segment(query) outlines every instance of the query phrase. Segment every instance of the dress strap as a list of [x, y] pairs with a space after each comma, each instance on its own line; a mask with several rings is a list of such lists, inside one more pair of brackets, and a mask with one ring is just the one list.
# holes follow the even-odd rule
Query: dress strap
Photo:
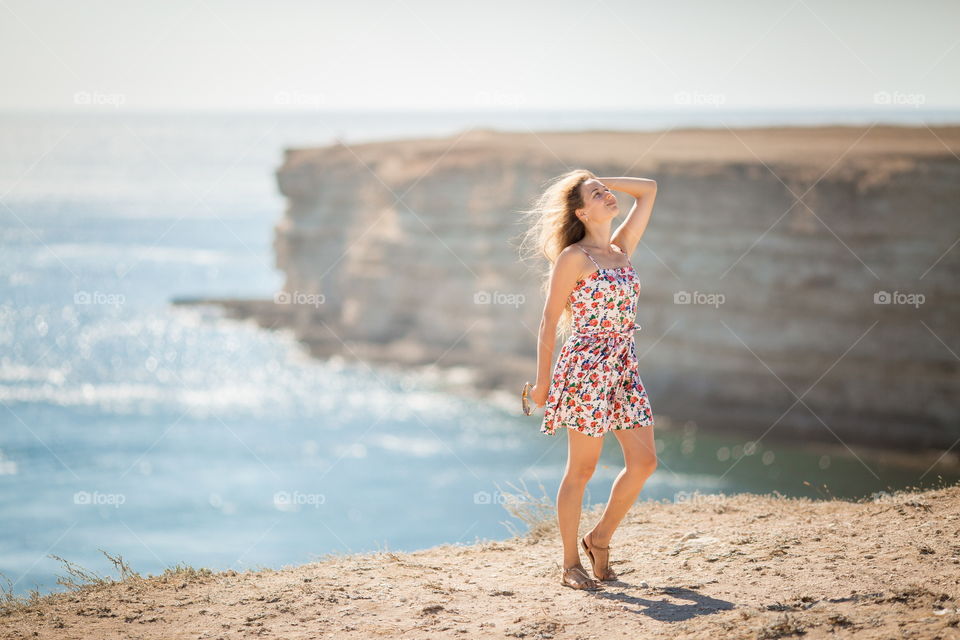
[[585, 248], [580, 245], [577, 245], [580, 249], [584, 251], [597, 268], [600, 269], [602, 268]]

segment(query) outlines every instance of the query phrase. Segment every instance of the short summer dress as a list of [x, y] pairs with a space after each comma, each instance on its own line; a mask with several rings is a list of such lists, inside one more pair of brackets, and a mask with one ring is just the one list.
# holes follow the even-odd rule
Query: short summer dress
[[540, 432], [554, 436], [558, 427], [567, 427], [590, 436], [601, 437], [610, 430], [622, 430], [654, 425], [652, 407], [640, 377], [633, 332], [642, 328], [634, 322], [640, 290], [639, 278], [627, 256], [628, 267], [601, 268], [586, 249], [580, 247], [597, 267], [597, 271], [578, 281], [570, 295], [573, 331], [562, 347], [554, 368]]

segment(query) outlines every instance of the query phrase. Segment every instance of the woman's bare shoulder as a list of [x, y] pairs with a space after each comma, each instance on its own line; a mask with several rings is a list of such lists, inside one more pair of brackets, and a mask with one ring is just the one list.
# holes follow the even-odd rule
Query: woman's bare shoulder
[[573, 243], [564, 248], [558, 256], [554, 268], [556, 271], [560, 271], [576, 275], [577, 281], [590, 271], [592, 264], [589, 258], [585, 252], [578, 243]]

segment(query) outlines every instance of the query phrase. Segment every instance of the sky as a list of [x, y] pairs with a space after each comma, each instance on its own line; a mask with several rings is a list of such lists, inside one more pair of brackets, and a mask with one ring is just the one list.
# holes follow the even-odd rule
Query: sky
[[301, 0], [0, 0], [0, 110], [127, 109], [131, 110], [498, 109], [849, 108], [901, 106], [908, 108], [945, 109], [960, 107], [960, 1], [891, 2], [792, 0], [737, 2], [643, 1], [633, 0], [435, 2], [416, 0], [309, 2]]

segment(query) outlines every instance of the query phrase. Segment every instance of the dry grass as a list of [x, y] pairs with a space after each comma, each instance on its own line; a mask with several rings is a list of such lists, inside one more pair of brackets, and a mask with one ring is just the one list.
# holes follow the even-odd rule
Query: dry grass
[[[64, 560], [66, 593], [17, 597], [7, 588], [0, 611], [0, 636], [5, 640], [113, 637], [169, 638], [186, 631], [193, 637], [428, 637], [457, 639], [467, 637], [635, 637], [640, 624], [647, 638], [829, 638], [954, 637], [960, 624], [960, 602], [955, 575], [960, 562], [960, 485], [922, 492], [882, 492], [862, 501], [787, 498], [775, 494], [689, 495], [683, 500], [642, 501], [625, 517], [611, 561], [623, 579], [605, 586], [605, 594], [588, 594], [561, 587], [556, 566], [560, 550], [553, 503], [541, 485], [537, 496], [522, 483], [501, 494], [512, 524], [529, 531], [512, 539], [426, 549], [329, 556], [327, 560], [279, 570], [215, 572], [179, 565], [145, 578], [109, 553], [117, 577], [102, 576]], [[583, 511], [586, 526], [605, 506], [601, 503]]]
[[25, 613], [53, 603], [67, 594], [79, 593], [113, 584], [124, 584], [133, 586], [139, 590], [143, 588], [148, 581], [155, 579], [162, 583], [176, 582], [180, 584], [205, 579], [214, 575], [210, 569], [202, 568], [198, 569], [180, 564], [166, 569], [158, 577], [149, 574], [145, 577], [136, 571], [119, 555], [114, 556], [104, 550], [100, 549], [119, 574], [117, 578], [101, 575], [78, 564], [53, 554], [48, 556], [60, 562], [65, 573], [57, 576], [57, 583], [65, 587], [68, 591], [43, 594], [33, 588], [25, 595], [18, 595], [13, 591], [14, 585], [6, 575], [0, 574], [6, 585], [0, 585], [0, 616], [18, 613]]

